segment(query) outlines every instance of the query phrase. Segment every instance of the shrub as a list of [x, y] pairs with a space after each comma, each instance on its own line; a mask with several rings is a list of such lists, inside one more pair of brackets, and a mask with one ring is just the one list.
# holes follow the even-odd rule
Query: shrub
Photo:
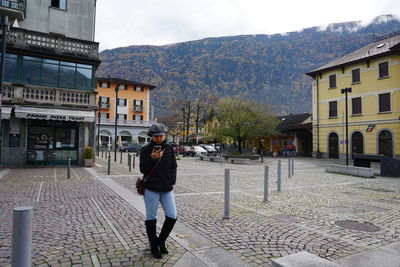
[[93, 159], [93, 148], [90, 146], [86, 146], [85, 149], [83, 157], [84, 155], [84, 159]]

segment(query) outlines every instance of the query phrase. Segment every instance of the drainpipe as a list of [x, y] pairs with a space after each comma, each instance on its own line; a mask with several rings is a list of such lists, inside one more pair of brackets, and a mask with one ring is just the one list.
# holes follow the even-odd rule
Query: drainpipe
[[316, 156], [317, 158], [321, 158], [320, 145], [319, 125], [319, 83], [318, 76], [316, 76], [316, 86], [317, 104], [317, 137], [317, 147]]

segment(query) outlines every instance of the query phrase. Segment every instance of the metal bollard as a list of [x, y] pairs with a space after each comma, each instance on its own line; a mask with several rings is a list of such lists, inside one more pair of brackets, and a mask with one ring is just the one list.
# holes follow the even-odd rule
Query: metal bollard
[[288, 161], [288, 178], [291, 178], [291, 159], [289, 156]]
[[281, 190], [281, 160], [278, 160], [278, 165], [277, 176], [278, 174], [277, 180], [278, 184], [276, 185], [278, 186], [277, 191], [280, 192]]
[[67, 174], [67, 178], [70, 178], [70, 173], [71, 163], [71, 159], [72, 158], [68, 157], [68, 163]]
[[294, 157], [292, 157], [291, 159], [292, 165], [292, 169], [291, 167], [292, 173], [293, 175], [294, 173]]
[[264, 197], [263, 202], [268, 202], [268, 183], [269, 167], [267, 166], [265, 166], [264, 171]]
[[105, 151], [103, 149], [101, 152], [101, 157], [104, 158], [103, 152]]
[[123, 152], [121, 150], [120, 155], [120, 164], [122, 164], [122, 160]]
[[132, 164], [133, 162], [132, 166], [133, 164], [133, 169], [135, 169], [136, 155], [136, 153], [133, 153], [133, 160]]
[[109, 150], [108, 157], [108, 172], [107, 170], [108, 175], [110, 175], [111, 161], [111, 157], [110, 152]]
[[128, 160], [129, 172], [131, 172], [131, 156], [129, 152], [128, 154]]
[[32, 226], [33, 208], [30, 206], [23, 206], [14, 208], [13, 213], [13, 223], [12, 246], [12, 252], [11, 267], [20, 267], [31, 266], [32, 234]]
[[224, 199], [224, 214], [223, 219], [229, 219], [230, 217], [229, 211], [230, 203], [230, 171], [229, 169], [225, 169], [225, 174]]

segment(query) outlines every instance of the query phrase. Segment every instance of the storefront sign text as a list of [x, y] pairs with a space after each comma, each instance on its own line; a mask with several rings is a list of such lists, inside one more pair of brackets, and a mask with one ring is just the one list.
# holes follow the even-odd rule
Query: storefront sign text
[[74, 121], [85, 121], [85, 117], [81, 116], [77, 116], [61, 115], [42, 114], [41, 114], [29, 113], [26, 116], [26, 118], [37, 119], [42, 119], [55, 120]]

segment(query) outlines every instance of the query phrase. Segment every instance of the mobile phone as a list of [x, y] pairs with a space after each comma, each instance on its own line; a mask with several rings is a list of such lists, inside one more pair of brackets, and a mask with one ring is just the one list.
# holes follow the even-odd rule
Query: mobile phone
[[157, 150], [161, 150], [162, 148], [162, 146], [158, 145], [156, 145], [152, 148], [157, 151]]

